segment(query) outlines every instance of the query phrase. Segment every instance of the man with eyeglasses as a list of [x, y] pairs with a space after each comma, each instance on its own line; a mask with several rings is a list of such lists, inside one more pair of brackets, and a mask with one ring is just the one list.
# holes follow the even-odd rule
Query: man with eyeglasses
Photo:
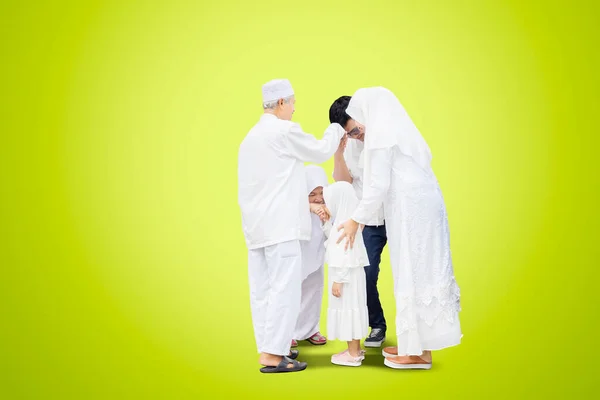
[[[363, 239], [368, 255], [370, 265], [365, 267], [367, 287], [367, 304], [369, 315], [369, 323], [371, 330], [369, 335], [364, 342], [364, 347], [380, 347], [385, 340], [387, 326], [380, 300], [377, 285], [380, 267], [381, 254], [387, 242], [386, 228], [384, 224], [383, 207], [377, 212], [363, 229]], [[351, 96], [342, 96], [333, 102], [329, 111], [330, 123], [338, 123], [346, 130], [348, 139], [345, 148], [340, 147], [334, 155], [334, 169], [333, 176], [336, 181], [345, 181], [352, 184], [359, 199], [362, 199], [363, 183], [363, 166], [364, 132], [346, 112]]]

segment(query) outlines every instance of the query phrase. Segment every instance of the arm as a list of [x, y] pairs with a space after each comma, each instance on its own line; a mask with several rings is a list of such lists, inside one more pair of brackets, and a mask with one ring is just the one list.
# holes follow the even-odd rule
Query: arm
[[332, 227], [333, 226], [331, 220], [331, 218], [323, 223], [322, 227], [321, 227], [324, 234], [326, 238], [328, 238]]
[[345, 181], [351, 183], [353, 182], [353, 179], [348, 168], [344, 157], [344, 153], [338, 150], [334, 155], [334, 166], [333, 177], [335, 181]]
[[369, 185], [363, 188], [363, 197], [359, 205], [353, 214], [352, 219], [360, 224], [366, 224], [371, 217], [378, 211], [382, 204], [389, 188], [391, 175], [391, 149], [377, 149], [372, 151], [370, 159], [371, 167], [371, 175]]
[[348, 279], [347, 277], [349, 270], [349, 268], [330, 267], [329, 270], [334, 282], [341, 283], [348, 283]]
[[290, 131], [285, 136], [286, 147], [290, 155], [304, 162], [322, 163], [328, 160], [334, 154], [340, 143], [340, 139], [346, 134], [341, 125], [334, 123], [327, 128], [322, 139], [318, 140], [313, 136], [302, 131], [300, 125], [296, 124], [292, 124]]

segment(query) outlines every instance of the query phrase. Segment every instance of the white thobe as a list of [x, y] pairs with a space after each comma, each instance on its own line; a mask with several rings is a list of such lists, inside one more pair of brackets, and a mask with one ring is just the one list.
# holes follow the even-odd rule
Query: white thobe
[[309, 240], [311, 236], [311, 227], [309, 205], [306, 189], [306, 179], [303, 162], [323, 163], [332, 157], [339, 145], [339, 141], [346, 131], [338, 124], [331, 124], [326, 130], [322, 140], [318, 140], [313, 136], [302, 131], [299, 124], [280, 119], [270, 114], [264, 114], [259, 121], [250, 131], [240, 145], [238, 161], [238, 202], [241, 208], [243, 229], [248, 249], [259, 248], [291, 240]]
[[281, 120], [271, 114], [264, 114], [240, 144], [238, 162], [238, 201], [242, 214], [243, 231], [248, 249], [248, 264], [252, 317], [258, 352], [279, 355], [288, 355], [300, 306], [300, 294], [302, 278], [302, 259], [299, 240], [310, 240], [311, 234], [309, 205], [306, 193], [306, 181], [303, 162], [321, 163], [332, 157], [345, 130], [338, 124], [331, 124], [327, 129], [322, 140], [303, 132], [299, 125], [290, 121]]
[[458, 314], [460, 307], [460, 292], [454, 276], [449, 244], [449, 228], [443, 197], [432, 169], [425, 170], [412, 159], [399, 151], [398, 147], [371, 150], [370, 184], [364, 188], [362, 201], [351, 218], [360, 223], [365, 223], [376, 214], [383, 201], [384, 206], [388, 245], [392, 267], [397, 312], [396, 321], [398, 355], [421, 355], [423, 350], [436, 350], [459, 344], [462, 336]]

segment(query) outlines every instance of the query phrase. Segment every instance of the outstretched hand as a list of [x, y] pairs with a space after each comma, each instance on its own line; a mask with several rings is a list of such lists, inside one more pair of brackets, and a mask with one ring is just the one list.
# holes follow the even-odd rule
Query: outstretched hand
[[347, 143], [348, 138], [347, 134], [344, 134], [344, 135], [341, 139], [337, 150], [336, 153], [341, 154], [343, 154], [345, 150]]

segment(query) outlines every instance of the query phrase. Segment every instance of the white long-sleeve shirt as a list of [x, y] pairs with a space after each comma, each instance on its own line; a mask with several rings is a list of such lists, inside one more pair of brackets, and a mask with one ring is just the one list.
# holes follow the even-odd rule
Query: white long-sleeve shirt
[[239, 147], [238, 162], [238, 202], [241, 207], [243, 231], [248, 249], [254, 249], [292, 240], [311, 240], [311, 224], [304, 166], [304, 162], [323, 163], [333, 156], [345, 131], [339, 124], [331, 124], [326, 130], [322, 139], [318, 140], [313, 136], [302, 131], [300, 125], [290, 121], [282, 120], [271, 114], [263, 114], [259, 121], [249, 132]]
[[[364, 168], [362, 160], [364, 156], [364, 143], [356, 139], [348, 139], [343, 156], [352, 179], [352, 185], [354, 188], [359, 201], [363, 196], [363, 192]], [[371, 226], [379, 226], [384, 224], [383, 205], [363, 224]]]
[[[339, 283], [348, 283], [347, 276], [350, 268], [337, 267], [333, 267], [329, 266], [328, 271], [329, 269], [329, 274], [333, 281]], [[328, 238], [330, 232], [332, 228], [331, 221], [327, 220], [322, 226], [323, 234]], [[327, 239], [326, 245], [333, 245]]]
[[352, 219], [361, 224], [370, 225], [373, 219], [377, 219], [381, 212], [382, 207], [390, 185], [390, 180], [392, 168], [392, 153], [393, 149], [388, 148], [372, 150], [371, 157], [371, 181], [369, 187], [363, 188], [363, 195], [358, 207], [353, 214]]

